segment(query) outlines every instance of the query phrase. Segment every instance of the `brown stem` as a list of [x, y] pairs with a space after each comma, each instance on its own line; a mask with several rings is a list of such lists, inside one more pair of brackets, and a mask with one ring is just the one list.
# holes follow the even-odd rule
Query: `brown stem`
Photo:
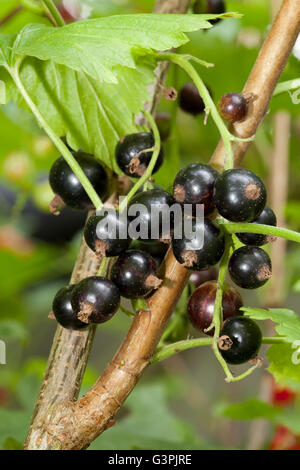
[[[54, 423], [63, 416], [63, 420], [69, 421], [66, 417], [71, 402], [77, 399], [81, 383], [91, 348], [96, 328], [91, 327], [86, 331], [74, 332], [58, 327], [53, 343], [44, 377], [36, 404], [24, 449], [43, 449], [52, 448], [56, 446], [51, 441], [51, 436], [57, 434], [57, 428]], [[81, 279], [96, 274], [99, 266], [99, 261], [92, 251], [88, 248], [83, 239], [73, 272], [71, 283], [77, 282]], [[145, 107], [154, 114], [161, 97], [163, 86], [168, 70], [168, 63], [160, 63], [156, 70], [156, 80], [149, 90], [151, 98]], [[189, 0], [158, 0], [154, 8], [155, 13], [185, 13], [189, 5]], [[179, 275], [183, 269], [175, 261], [171, 254], [175, 268], [175, 276]], [[70, 443], [65, 438], [63, 443], [59, 444], [59, 448], [69, 448]], [[143, 318], [144, 314], [142, 312], [137, 318]], [[74, 424], [71, 411], [70, 420]], [[131, 328], [136, 328], [136, 321]], [[48, 425], [49, 417], [52, 416]], [[173, 301], [170, 306], [173, 308]], [[124, 344], [128, 344], [125, 339]]]
[[[150, 311], [142, 311], [137, 314], [128, 333], [119, 350], [95, 385], [82, 399], [74, 403], [69, 401], [70, 392], [60, 396], [60, 403], [50, 409], [46, 402], [52, 399], [48, 394], [48, 385], [44, 384], [44, 404], [38, 411], [38, 416], [33, 423], [27, 443], [27, 449], [84, 449], [102, 432], [113, 423], [114, 416], [132, 390], [143, 371], [148, 364], [166, 324], [181, 294], [189, 275], [188, 271], [175, 260], [170, 250], [165, 261], [165, 278], [162, 285], [149, 300]], [[277, 20], [271, 30], [254, 68], [255, 72], [251, 77], [252, 88], [258, 96], [255, 107], [251, 109], [247, 121], [261, 121], [279, 75], [278, 70], [282, 70], [299, 31], [300, 17], [300, 0], [285, 0]], [[170, 7], [172, 12], [184, 12], [189, 2], [177, 0], [162, 0], [157, 3], [163, 11], [167, 13], [166, 4]], [[158, 76], [152, 100], [147, 109], [154, 109], [161, 91], [161, 75]], [[67, 369], [66, 363], [56, 356], [52, 378], [56, 369]], [[236, 159], [240, 160], [247, 147], [238, 148]], [[224, 153], [212, 160], [221, 164]], [[157, 73], [165, 73], [166, 67], [163, 63]], [[277, 69], [275, 73], [272, 61], [276, 62]], [[294, 18], [298, 18], [297, 25]], [[284, 25], [284, 32], [280, 29]], [[264, 76], [263, 83], [260, 76]], [[246, 91], [252, 92], [246, 87]], [[258, 107], [257, 102], [262, 103]]]
[[[243, 90], [244, 93], [253, 93], [255, 98], [250, 106], [247, 118], [240, 122], [235, 123], [232, 127], [233, 133], [239, 137], [246, 138], [250, 137], [255, 134], [258, 127], [266, 112], [275, 87], [279, 79], [300, 30], [300, 0], [284, 0], [278, 14], [264, 43]], [[224, 159], [224, 148], [222, 140], [218, 145], [212, 157], [211, 163], [218, 168], [222, 167]], [[235, 165], [239, 166], [250, 144], [249, 142], [241, 142], [236, 145], [235, 152]]]

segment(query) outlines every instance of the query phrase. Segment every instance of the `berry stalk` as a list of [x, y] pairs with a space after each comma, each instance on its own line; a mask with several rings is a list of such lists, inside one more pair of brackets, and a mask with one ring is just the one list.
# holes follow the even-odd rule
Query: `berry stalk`
[[54, 25], [55, 26], [63, 26], [66, 24], [65, 23], [57, 8], [52, 0], [42, 0], [43, 9], [47, 15]]
[[204, 102], [206, 116], [210, 113], [219, 131], [224, 144], [226, 155], [224, 166], [224, 169], [229, 169], [233, 167], [234, 161], [234, 155], [231, 142], [232, 140], [236, 140], [236, 138], [230, 134], [224, 122], [220, 116], [214, 103], [204, 83], [198, 74], [196, 70], [185, 56], [174, 53], [161, 53], [156, 56], [157, 60], [168, 60], [178, 65], [190, 76], [198, 90]]
[[288, 240], [300, 243], [300, 233], [296, 232], [292, 230], [281, 227], [276, 227], [268, 225], [251, 223], [225, 223], [222, 221], [218, 223], [223, 226], [227, 233], [250, 233], [261, 234], [274, 237], [279, 237], [284, 238]]
[[157, 126], [155, 120], [149, 112], [143, 109], [143, 112], [147, 119], [150, 125], [153, 132], [154, 140], [154, 147], [151, 149], [147, 149], [142, 152], [153, 151], [152, 155], [151, 160], [146, 170], [142, 176], [138, 180], [129, 192], [126, 197], [121, 203], [119, 208], [119, 212], [122, 213], [127, 206], [131, 199], [136, 193], [140, 187], [144, 185], [151, 176], [159, 155], [161, 146], [161, 140], [159, 131]]
[[218, 345], [218, 338], [219, 338], [222, 320], [222, 304], [223, 290], [225, 282], [228, 262], [231, 254], [232, 249], [231, 242], [231, 237], [227, 235], [225, 239], [225, 251], [220, 263], [218, 280], [217, 281], [217, 289], [214, 307], [213, 319], [212, 323], [209, 328], [210, 329], [215, 328], [212, 345], [215, 356], [221, 365], [226, 375], [226, 377], [230, 382], [232, 379], [232, 375], [226, 362], [223, 358], [219, 350]]
[[[211, 346], [213, 343], [213, 338], [202, 338], [197, 338], [184, 340], [173, 343], [163, 347], [157, 350], [156, 354], [152, 357], [151, 363], [156, 363], [166, 359], [176, 354], [186, 350], [196, 348], [202, 346]], [[262, 344], [270, 345], [275, 344], [288, 344], [288, 341], [283, 337], [262, 337]], [[256, 366], [250, 368], [246, 371], [246, 375], [242, 374], [237, 377], [231, 376], [231, 382], [235, 381], [240, 380], [252, 373]]]

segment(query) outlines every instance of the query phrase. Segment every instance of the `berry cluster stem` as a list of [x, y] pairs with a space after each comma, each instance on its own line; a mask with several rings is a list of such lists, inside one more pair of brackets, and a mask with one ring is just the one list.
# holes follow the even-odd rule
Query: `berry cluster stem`
[[[155, 121], [151, 114], [147, 110], [142, 110], [147, 119], [150, 125], [154, 138], [154, 142], [153, 153], [149, 164], [145, 172], [138, 180], [129, 192], [120, 205], [119, 210], [121, 214], [127, 206], [132, 197], [134, 196], [140, 187], [144, 185], [151, 176], [160, 152], [161, 145], [161, 141], [159, 131]], [[144, 152], [148, 152], [147, 148]]]
[[175, 354], [185, 350], [197, 347], [202, 346], [212, 345], [214, 339], [210, 338], [196, 338], [194, 339], [184, 340], [170, 344], [158, 349], [156, 353], [152, 358], [151, 363], [159, 362]]
[[[200, 346], [209, 346], [213, 344], [214, 338], [205, 338], [201, 337], [199, 338], [187, 339], [170, 344], [162, 347], [157, 350], [156, 354], [152, 357], [151, 363], [157, 363], [185, 350], [196, 348]], [[273, 337], [262, 337], [262, 344], [270, 345], [277, 344], [289, 344], [289, 341], [284, 337], [275, 336]], [[235, 381], [240, 380], [252, 373], [257, 366], [255, 365], [247, 370], [246, 372], [236, 377], [231, 376], [231, 382]]]
[[19, 68], [22, 58], [17, 63], [13, 69], [6, 67], [14, 82], [25, 101], [40, 125], [49, 137], [65, 159], [81, 183], [96, 209], [100, 209], [104, 205], [87, 177], [67, 147], [54, 131], [44, 118], [26, 90], [20, 78], [19, 72]]
[[63, 26], [66, 24], [65, 23], [57, 8], [53, 1], [54, 0], [41, 0], [42, 5], [43, 9], [50, 20], [54, 25], [55, 26]]
[[219, 221], [220, 226], [221, 226], [225, 229], [227, 233], [251, 233], [269, 235], [269, 236], [285, 238], [285, 239], [299, 243], [300, 243], [300, 233], [296, 232], [292, 230], [281, 227], [276, 227], [262, 224], [248, 223], [230, 223]]
[[234, 136], [231, 136], [224, 122], [220, 116], [214, 103], [204, 83], [191, 63], [184, 55], [173, 53], [161, 53], [156, 55], [157, 60], [168, 60], [178, 65], [190, 76], [198, 90], [205, 104], [205, 111], [207, 115], [210, 113], [219, 131], [223, 141], [226, 153], [226, 157], [224, 167], [224, 169], [228, 169], [233, 168], [234, 162], [234, 157], [231, 140], [235, 140]]

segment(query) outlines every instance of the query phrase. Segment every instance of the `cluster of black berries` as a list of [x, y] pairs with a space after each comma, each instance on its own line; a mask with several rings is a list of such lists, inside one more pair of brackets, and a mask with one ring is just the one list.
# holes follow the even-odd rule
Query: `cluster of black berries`
[[[70, 285], [59, 290], [53, 301], [53, 313], [57, 320], [63, 327], [71, 329], [81, 329], [92, 323], [99, 324], [107, 321], [115, 314], [119, 307], [121, 296], [131, 299], [145, 297], [162, 282], [158, 277], [158, 268], [167, 249], [166, 245], [155, 240], [133, 241], [128, 236], [124, 238], [119, 236], [122, 230], [128, 234], [127, 225], [130, 220], [119, 217], [119, 212], [107, 210], [102, 216], [94, 215], [88, 219], [84, 232], [84, 236], [88, 246], [100, 257], [118, 257], [111, 269], [109, 279], [99, 276], [85, 278], [75, 285]], [[116, 160], [124, 173], [133, 177], [139, 177], [146, 169], [151, 159], [152, 152], [142, 152], [152, 147], [154, 143], [152, 134], [143, 132], [136, 134], [128, 135], [117, 144], [116, 151]], [[61, 156], [53, 165], [50, 171], [49, 181], [54, 192], [63, 202], [75, 209], [87, 209], [93, 207], [91, 202], [79, 180]], [[96, 192], [102, 197], [107, 196], [108, 180], [105, 170], [94, 157], [80, 151], [76, 152], [71, 152], [92, 184]], [[173, 198], [166, 192], [159, 189], [150, 191], [140, 192], [132, 199], [131, 204], [139, 202], [149, 210], [144, 213], [144, 217], [149, 228], [149, 235], [151, 230], [151, 209], [153, 204], [173, 204]], [[154, 172], [157, 171], [163, 160], [163, 151], [161, 151]], [[109, 230], [113, 227], [114, 236]], [[104, 224], [98, 223], [106, 219]]]
[[[174, 188], [174, 196], [182, 202], [192, 202], [194, 197], [196, 202], [204, 204], [205, 212], [209, 213], [216, 208], [220, 215], [230, 221], [237, 222], [248, 222], [276, 226], [276, 217], [273, 211], [266, 205], [266, 189], [259, 177], [249, 170], [239, 169], [228, 170], [219, 175], [206, 166], [200, 171], [200, 166], [193, 164], [181, 170], [175, 179]], [[224, 325], [221, 332], [219, 345], [222, 354], [227, 362], [235, 364], [246, 362], [256, 355], [261, 343], [261, 333], [257, 325], [250, 319], [242, 316], [241, 308], [243, 304], [240, 294], [233, 288], [226, 286], [223, 295], [222, 305]], [[266, 235], [247, 233], [241, 233], [236, 235], [244, 245], [234, 251], [230, 258], [228, 267], [231, 278], [238, 286], [247, 289], [253, 289], [263, 286], [271, 276], [271, 261], [268, 254], [260, 247], [270, 241]], [[200, 284], [190, 297], [188, 305], [188, 317], [196, 329], [208, 334], [213, 334], [213, 330], [207, 331], [212, 321], [217, 288], [217, 281], [210, 280]], [[216, 259], [223, 254], [224, 248], [220, 248], [220, 240], [223, 236], [215, 231], [215, 236], [207, 235], [205, 226], [204, 238], [208, 241], [204, 244], [204, 251], [194, 252], [190, 257], [189, 252], [184, 250], [184, 241], [180, 240], [178, 249], [178, 242], [173, 243], [173, 249], [176, 259], [190, 269], [202, 269], [208, 267], [196, 262], [209, 259], [211, 252], [215, 255], [221, 249]], [[194, 257], [196, 264], [189, 265], [189, 261]], [[207, 177], [208, 173], [215, 176], [213, 181]], [[200, 182], [202, 186], [200, 191]]]
[[[131, 240], [128, 231], [128, 224], [134, 221], [135, 217], [122, 217], [118, 211], [108, 209], [103, 215], [93, 215], [88, 219], [84, 232], [85, 242], [100, 257], [117, 257], [110, 271], [110, 280], [100, 276], [87, 277], [77, 284], [64, 287], [57, 293], [53, 302], [53, 312], [58, 322], [66, 328], [80, 329], [91, 323], [102, 323], [110, 319], [119, 308], [121, 296], [131, 299], [149, 296], [160, 284], [158, 269], [169, 243], [178, 262], [201, 275], [201, 270], [212, 269], [222, 258], [225, 248], [225, 238], [219, 226], [210, 219], [217, 212], [227, 220], [235, 222], [251, 222], [276, 226], [276, 218], [272, 210], [266, 206], [266, 189], [259, 177], [249, 170], [239, 169], [228, 170], [220, 174], [209, 165], [195, 163], [182, 168], [174, 179], [173, 195], [158, 187], [144, 191], [138, 191], [129, 202], [128, 213], [132, 205], [139, 204], [144, 208], [138, 221], [146, 227], [145, 239]], [[261, 332], [253, 321], [241, 315], [242, 300], [239, 294], [232, 288], [226, 286], [223, 298], [223, 313], [225, 322], [222, 329], [219, 346], [226, 361], [233, 363], [242, 363], [252, 358], [258, 351], [261, 341]], [[270, 241], [265, 235], [244, 233], [237, 236], [245, 245], [234, 251], [229, 261], [229, 272], [233, 282], [243, 288], [252, 289], [262, 286], [271, 276], [271, 262], [267, 253], [259, 247]], [[154, 142], [153, 135], [147, 131], [124, 136], [116, 146], [115, 157], [120, 169], [131, 178], [139, 178], [146, 170], [151, 160]], [[66, 204], [76, 209], [86, 209], [93, 206], [80, 182], [61, 156], [53, 165], [50, 172], [50, 184], [56, 195]], [[217, 287], [215, 282], [209, 282], [198, 287], [189, 299], [188, 310], [189, 318], [195, 327], [205, 333], [212, 321], [213, 307]], [[175, 202], [183, 207], [188, 203], [192, 209], [190, 218], [193, 234], [203, 230], [204, 238], [202, 247], [193, 246], [193, 238], [186, 237], [184, 229], [181, 237], [170, 236], [170, 231], [164, 233], [163, 214], [158, 211], [162, 206], [170, 208]], [[79, 151], [72, 153], [100, 197], [106, 197], [108, 190], [108, 179], [106, 171], [93, 156]], [[239, 119], [248, 111], [241, 94], [224, 95], [219, 104], [219, 109], [232, 121]], [[204, 205], [204, 225], [195, 217], [197, 205]], [[153, 213], [159, 214], [157, 234], [153, 237]], [[164, 154], [161, 149], [153, 173], [157, 172], [163, 162]], [[174, 228], [174, 220], [170, 217], [171, 235]], [[184, 216], [181, 223], [185, 223]]]

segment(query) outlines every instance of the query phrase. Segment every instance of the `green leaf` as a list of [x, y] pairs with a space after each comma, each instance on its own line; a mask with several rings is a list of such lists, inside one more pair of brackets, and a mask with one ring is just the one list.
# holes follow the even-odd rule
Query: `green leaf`
[[292, 348], [291, 344], [280, 344], [278, 345], [273, 345], [268, 349], [267, 354], [268, 359], [270, 363], [268, 370], [274, 377], [277, 382], [285, 382], [289, 381], [296, 382], [300, 383], [300, 365], [298, 359], [299, 354], [296, 348]]
[[26, 328], [18, 321], [11, 319], [4, 319], [0, 321], [0, 337], [1, 339], [7, 341], [5, 340], [11, 339], [26, 340], [28, 336]]
[[297, 293], [300, 293], [300, 279], [298, 279], [293, 286], [293, 291]]
[[[33, 58], [27, 58], [20, 68], [20, 78], [25, 88], [54, 132], [60, 136], [66, 136], [68, 144], [74, 149], [82, 148], [83, 150], [92, 154], [116, 172], [121, 173], [114, 160], [114, 150], [117, 142], [124, 135], [138, 131], [133, 121], [134, 115], [138, 113], [142, 107], [142, 103], [149, 98], [147, 87], [154, 79], [152, 63], [147, 59], [139, 60], [136, 69], [116, 67], [115, 71], [119, 84], [101, 83], [80, 72], [76, 72], [64, 66], [58, 65], [51, 61], [43, 62]], [[11, 79], [2, 70], [2, 79], [6, 81], [8, 98], [26, 107]]]
[[265, 402], [255, 399], [250, 399], [241, 403], [231, 404], [223, 403], [218, 405], [215, 409], [216, 413], [230, 419], [239, 420], [250, 420], [254, 419], [263, 418], [271, 420], [277, 415], [280, 409], [274, 407]]
[[243, 402], [232, 404], [223, 403], [218, 405], [215, 410], [217, 414], [233, 420], [245, 420], [264, 419], [278, 425], [282, 425], [288, 428], [293, 432], [299, 434], [300, 432], [300, 414], [299, 405], [296, 405], [290, 408], [284, 409], [273, 406], [265, 402], [255, 399], [250, 399]]
[[178, 47], [189, 40], [184, 33], [198, 30], [202, 28], [210, 28], [211, 24], [207, 20], [217, 15], [208, 15], [140, 14], [137, 15], [121, 15], [76, 22], [60, 28], [55, 28], [37, 24], [32, 24], [25, 27], [19, 34], [13, 49], [16, 54], [33, 56], [43, 60], [52, 60], [61, 65], [65, 65], [77, 71], [81, 70], [97, 80], [116, 84], [118, 78], [113, 68], [120, 65], [135, 69], [135, 56], [148, 54], [155, 50], [166, 50]]
[[0, 81], [0, 104], [6, 104], [6, 86], [4, 81]]
[[3, 445], [2, 450], [23, 450], [23, 444], [15, 439], [10, 437], [6, 439]]
[[299, 340], [300, 336], [300, 318], [296, 313], [291, 310], [287, 309], [271, 309], [267, 310], [256, 308], [242, 308], [246, 315], [254, 319], [259, 320], [265, 320], [269, 319], [277, 323], [275, 329], [278, 335], [286, 337], [289, 342], [293, 342]]
[[12, 49], [16, 36], [15, 34], [0, 34], [0, 66], [6, 65], [10, 65], [11, 58], [12, 54]]

